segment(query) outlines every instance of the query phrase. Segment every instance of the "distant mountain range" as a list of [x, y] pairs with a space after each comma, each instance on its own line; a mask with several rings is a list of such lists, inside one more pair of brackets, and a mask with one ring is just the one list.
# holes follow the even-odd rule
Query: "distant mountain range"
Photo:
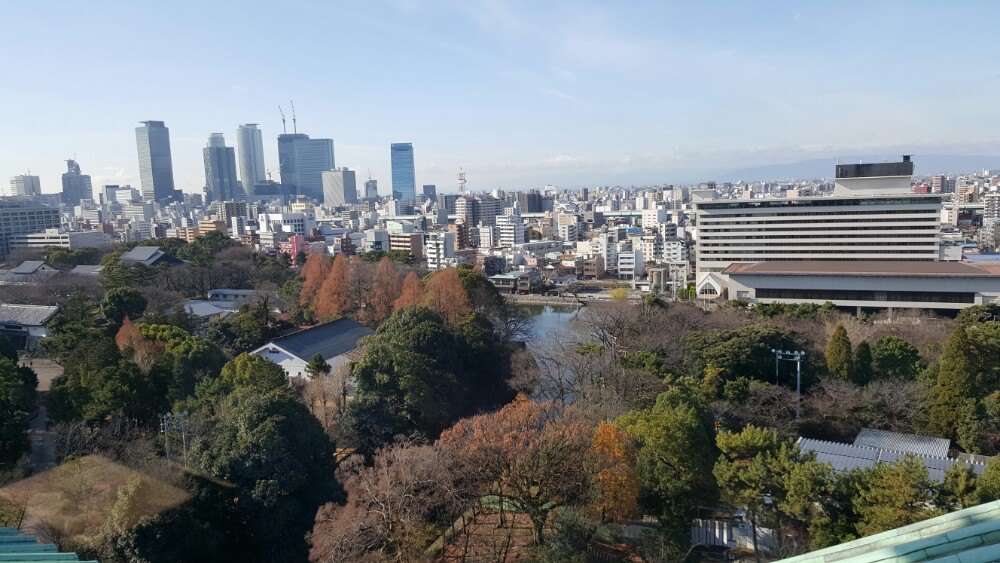
[[[793, 163], [758, 166], [738, 170], [721, 175], [716, 180], [722, 182], [776, 180], [789, 180], [823, 178], [833, 178], [836, 163], [886, 162], [886, 156], [845, 156], [805, 160]], [[1000, 169], [1000, 156], [975, 156], [929, 154], [925, 155], [913, 155], [916, 175], [949, 174], [959, 174], [980, 171], [985, 168]]]

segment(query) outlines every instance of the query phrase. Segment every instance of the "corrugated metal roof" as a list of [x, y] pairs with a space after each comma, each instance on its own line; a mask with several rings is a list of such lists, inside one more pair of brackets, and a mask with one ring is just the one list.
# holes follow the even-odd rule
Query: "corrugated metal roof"
[[950, 440], [943, 438], [939, 438], [906, 433], [902, 433], [873, 429], [863, 428], [852, 443], [856, 446], [864, 446], [922, 455], [938, 457], [948, 457], [948, 451], [950, 447]]
[[799, 437], [798, 444], [801, 451], [814, 453], [818, 462], [831, 464], [835, 471], [842, 472], [849, 471], [853, 469], [869, 469], [881, 462], [892, 462], [903, 458], [907, 455], [913, 455], [923, 462], [928, 471], [930, 478], [938, 482], [944, 482], [944, 474], [954, 463], [962, 463], [971, 467], [977, 475], [981, 474], [985, 468], [985, 464], [966, 461], [945, 457], [929, 456], [878, 448], [818, 440]]
[[137, 246], [120, 257], [120, 261], [150, 263], [164, 254], [160, 248], [155, 246]]

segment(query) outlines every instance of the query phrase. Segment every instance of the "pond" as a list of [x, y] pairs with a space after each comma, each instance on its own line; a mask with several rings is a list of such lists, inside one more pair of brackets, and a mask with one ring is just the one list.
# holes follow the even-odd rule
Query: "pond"
[[521, 304], [517, 307], [527, 313], [531, 321], [531, 325], [538, 341], [544, 338], [550, 333], [567, 330], [570, 322], [578, 313], [581, 307], [570, 305], [529, 305]]

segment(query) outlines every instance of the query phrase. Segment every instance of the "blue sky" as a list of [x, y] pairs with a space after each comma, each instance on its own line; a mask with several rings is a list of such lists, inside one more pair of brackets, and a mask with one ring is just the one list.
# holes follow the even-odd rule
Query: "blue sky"
[[204, 184], [201, 150], [211, 132], [222, 132], [233, 145], [238, 123], [255, 122], [264, 130], [267, 166], [277, 174], [276, 137], [281, 127], [277, 106], [295, 100], [300, 132], [335, 140], [337, 163], [378, 179], [382, 193], [388, 191], [390, 142], [414, 143], [418, 184], [436, 183], [441, 191], [454, 191], [457, 169], [464, 166], [472, 189], [690, 182], [748, 166], [846, 154], [904, 153], [1000, 154], [1000, 43], [993, 28], [1000, 19], [1000, 2], [709, 2], [674, 2], [330, 1], [247, 2], [100, 0], [93, 2], [0, 2], [0, 177], [31, 171], [41, 176], [43, 191], [57, 192], [64, 159], [74, 155], [95, 183], [139, 183], [133, 128], [142, 120], [163, 120], [170, 126], [176, 182], [188, 192]]

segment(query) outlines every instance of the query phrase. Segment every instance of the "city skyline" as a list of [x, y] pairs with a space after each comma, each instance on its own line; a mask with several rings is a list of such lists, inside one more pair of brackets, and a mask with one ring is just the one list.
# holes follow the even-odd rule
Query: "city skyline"
[[[988, 37], [973, 32], [951, 41], [921, 41], [921, 29], [960, 29], [969, 21], [982, 21], [999, 8], [989, 4], [846, 3], [831, 7], [752, 3], [726, 7], [638, 3], [613, 9], [589, 3], [539, 8], [500, 3], [437, 5], [403, 2], [334, 8], [311, 2], [241, 13], [221, 6], [186, 5], [188, 9], [142, 8], [114, 2], [65, 10], [80, 24], [38, 54], [29, 47], [46, 22], [37, 5], [4, 5], [0, 13], [6, 20], [24, 22], [0, 40], [7, 57], [0, 69], [36, 86], [45, 96], [29, 96], [13, 88], [0, 94], [6, 126], [0, 136], [0, 168], [9, 177], [31, 169], [47, 193], [57, 193], [64, 160], [73, 156], [91, 173], [95, 184], [140, 184], [130, 126], [152, 117], [170, 125], [176, 187], [188, 192], [200, 190], [203, 180], [200, 148], [211, 131], [234, 135], [240, 123], [259, 123], [268, 170], [277, 166], [276, 138], [282, 131], [277, 106], [296, 100], [300, 130], [337, 141], [339, 163], [390, 186], [389, 143], [403, 138], [417, 146], [416, 181], [453, 193], [459, 165], [468, 171], [472, 189], [522, 189], [552, 183], [562, 186], [696, 182], [742, 167], [848, 154], [1000, 154], [999, 120], [990, 109], [1000, 86], [1000, 70]], [[227, 19], [258, 32], [292, 16], [299, 29], [285, 44], [266, 43], [224, 51], [228, 66], [198, 60], [192, 49], [210, 39], [214, 22]], [[354, 25], [324, 46], [318, 34], [326, 18], [334, 14]], [[331, 57], [340, 71], [332, 78], [314, 67], [312, 57], [295, 59], [309, 47]], [[113, 13], [122, 29], [97, 43], [92, 38]], [[220, 74], [211, 87], [190, 87], [216, 69]], [[251, 60], [261, 63], [251, 80], [238, 70]], [[142, 78], [108, 89], [108, 76]], [[134, 54], [129, 47], [141, 37], [150, 50]], [[364, 57], [343, 56], [364, 44]], [[67, 70], [61, 62], [71, 56], [79, 63]], [[407, 104], [397, 104], [403, 83]], [[67, 77], [80, 89], [64, 88]]]

